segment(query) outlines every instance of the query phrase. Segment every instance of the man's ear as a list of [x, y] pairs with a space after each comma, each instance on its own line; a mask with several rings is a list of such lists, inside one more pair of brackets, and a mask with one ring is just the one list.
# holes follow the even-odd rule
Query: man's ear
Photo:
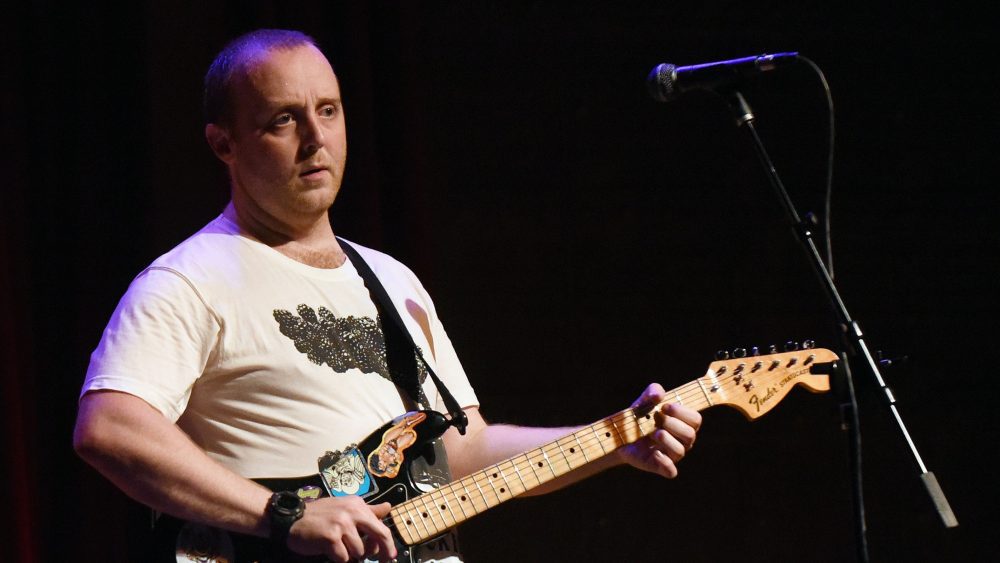
[[208, 143], [217, 157], [225, 163], [229, 164], [233, 157], [233, 149], [231, 135], [227, 129], [214, 123], [210, 123], [205, 126], [205, 136]]

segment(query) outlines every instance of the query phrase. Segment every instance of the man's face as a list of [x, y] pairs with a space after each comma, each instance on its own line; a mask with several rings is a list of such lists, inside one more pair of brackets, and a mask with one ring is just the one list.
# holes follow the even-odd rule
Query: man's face
[[234, 200], [240, 199], [256, 213], [263, 212], [266, 220], [293, 225], [315, 219], [331, 206], [341, 185], [346, 157], [346, 133], [339, 86], [331, 66], [323, 55], [311, 45], [291, 49], [271, 51], [251, 66], [245, 76], [235, 76], [231, 91], [231, 123], [228, 127], [229, 154], [218, 153], [229, 166], [233, 182]]

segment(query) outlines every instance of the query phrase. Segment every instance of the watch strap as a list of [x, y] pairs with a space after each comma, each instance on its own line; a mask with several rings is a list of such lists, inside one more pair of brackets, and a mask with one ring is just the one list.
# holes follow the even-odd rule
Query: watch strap
[[287, 540], [290, 529], [295, 522], [303, 517], [305, 509], [305, 502], [292, 491], [279, 491], [271, 495], [267, 508], [267, 513], [270, 524], [270, 538], [273, 543], [283, 548], [287, 547]]

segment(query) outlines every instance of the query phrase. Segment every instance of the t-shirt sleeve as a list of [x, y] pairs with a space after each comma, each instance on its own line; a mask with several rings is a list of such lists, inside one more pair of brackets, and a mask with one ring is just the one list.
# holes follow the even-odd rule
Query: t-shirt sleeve
[[217, 317], [191, 282], [176, 271], [165, 268], [151, 267], [143, 272], [134, 280], [118, 305], [96, 349], [92, 354], [81, 396], [91, 391], [112, 390], [128, 393], [144, 400], [171, 420], [176, 421], [185, 409], [195, 382], [219, 353], [221, 325]]
[[[430, 313], [430, 324], [435, 345], [435, 361], [438, 367], [437, 373], [462, 408], [476, 406], [480, 404], [477, 396], [460, 361], [452, 343], [435, 311], [432, 306]], [[438, 408], [444, 409], [443, 402]]]
[[[397, 263], [401, 266], [409, 281], [416, 290], [422, 302], [425, 306], [433, 344], [433, 360], [435, 372], [455, 398], [462, 408], [481, 405], [470, 381], [465, 371], [438, 315], [432, 299], [414, 273], [404, 265]], [[446, 410], [442, 400], [439, 394], [435, 409]]]

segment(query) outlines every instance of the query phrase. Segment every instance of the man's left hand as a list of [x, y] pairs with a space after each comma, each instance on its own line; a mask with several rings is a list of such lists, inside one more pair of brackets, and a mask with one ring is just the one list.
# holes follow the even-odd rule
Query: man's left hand
[[[667, 478], [674, 478], [679, 473], [676, 465], [694, 445], [697, 433], [702, 423], [702, 416], [696, 411], [677, 403], [660, 406], [655, 412], [657, 428], [652, 434], [630, 445], [619, 449], [617, 453], [623, 462], [643, 470], [659, 474]], [[655, 383], [648, 386], [631, 407], [659, 403], [667, 394], [661, 385]]]

